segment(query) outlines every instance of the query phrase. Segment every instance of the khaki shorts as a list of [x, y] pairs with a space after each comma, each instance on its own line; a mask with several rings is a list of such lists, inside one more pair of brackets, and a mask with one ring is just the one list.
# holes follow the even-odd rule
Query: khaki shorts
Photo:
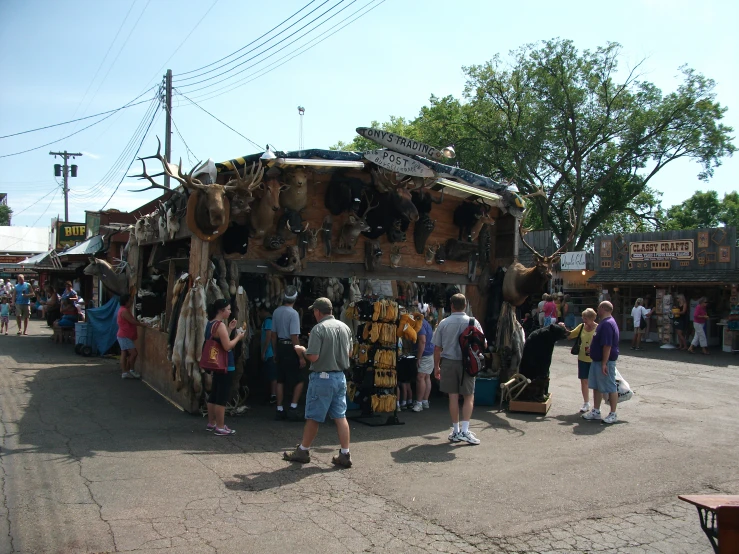
[[28, 319], [30, 315], [30, 305], [26, 304], [16, 304], [16, 316], [22, 319]]
[[433, 372], [434, 367], [434, 363], [433, 356], [431, 355], [429, 356], [423, 356], [420, 361], [418, 369], [418, 373], [426, 374], [431, 375]]
[[442, 358], [440, 362], [440, 370], [441, 375], [440, 382], [440, 390], [445, 393], [452, 394], [473, 395], [475, 387], [475, 377], [472, 377], [465, 372], [461, 360], [453, 360]]

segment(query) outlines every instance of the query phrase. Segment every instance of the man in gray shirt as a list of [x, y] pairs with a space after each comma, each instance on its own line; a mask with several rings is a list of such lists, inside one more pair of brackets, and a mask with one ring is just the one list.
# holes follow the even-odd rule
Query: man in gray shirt
[[311, 363], [305, 414], [306, 421], [301, 442], [293, 452], [283, 452], [284, 460], [305, 463], [310, 462], [310, 447], [318, 432], [319, 424], [324, 422], [327, 415], [335, 421], [341, 447], [338, 455], [333, 457], [332, 464], [349, 469], [352, 464], [351, 456], [349, 451], [350, 431], [346, 418], [346, 399], [347, 389], [344, 371], [349, 369], [352, 334], [348, 326], [332, 316], [332, 302], [327, 298], [318, 298], [311, 307], [318, 323], [311, 331], [307, 349], [301, 346], [294, 347], [299, 355]]
[[[305, 368], [305, 362], [298, 357], [294, 347], [299, 345], [300, 325], [300, 317], [294, 307], [298, 294], [294, 286], [288, 286], [285, 290], [283, 301], [283, 305], [277, 308], [272, 315], [272, 333], [273, 353], [277, 369], [277, 382], [276, 395], [277, 406], [276, 419], [280, 420], [286, 418], [293, 421], [299, 421], [303, 419], [297, 408], [304, 386], [301, 368]], [[283, 400], [286, 383], [288, 388], [292, 387], [292, 401], [286, 415], [283, 404]]]
[[[463, 441], [475, 445], [481, 443], [469, 429], [469, 425], [474, 403], [475, 378], [465, 372], [462, 361], [462, 352], [459, 342], [459, 337], [470, 322], [470, 317], [465, 314], [466, 298], [463, 294], [456, 294], [451, 297], [452, 314], [440, 322], [433, 336], [434, 352], [434, 374], [436, 379], [440, 379], [440, 390], [448, 394], [449, 398], [449, 410], [453, 425], [452, 431], [448, 438], [450, 442], [459, 442]], [[459, 394], [463, 395], [462, 422], [459, 418]], [[481, 326], [475, 320], [475, 327], [482, 332]]]

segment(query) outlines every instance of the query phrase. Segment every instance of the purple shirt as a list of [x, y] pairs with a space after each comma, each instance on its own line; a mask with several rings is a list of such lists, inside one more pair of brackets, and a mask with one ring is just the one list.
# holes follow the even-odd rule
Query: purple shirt
[[608, 360], [611, 361], [616, 361], [619, 354], [619, 347], [620, 333], [618, 327], [614, 318], [610, 316], [600, 322], [597, 327], [590, 346], [590, 356], [593, 361], [603, 361], [603, 346], [611, 346], [610, 354]]
[[423, 321], [422, 328], [418, 333], [418, 337], [425, 336], [426, 340], [424, 350], [422, 356], [424, 357], [433, 355], [434, 350], [434, 346], [432, 341], [433, 331], [431, 325], [424, 317]]

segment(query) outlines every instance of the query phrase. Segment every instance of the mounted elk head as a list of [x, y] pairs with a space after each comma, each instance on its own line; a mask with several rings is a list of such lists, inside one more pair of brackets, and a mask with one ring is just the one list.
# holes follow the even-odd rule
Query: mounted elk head
[[504, 278], [503, 287], [503, 296], [504, 300], [514, 306], [520, 306], [529, 295], [540, 293], [546, 284], [552, 277], [553, 266], [559, 261], [561, 252], [574, 240], [577, 230], [577, 225], [571, 212], [570, 215], [571, 233], [565, 242], [550, 256], [544, 256], [538, 252], [525, 241], [523, 228], [519, 225], [519, 233], [524, 246], [533, 253], [535, 266], [528, 268], [516, 261], [509, 267]]
[[255, 209], [252, 210], [250, 221], [250, 225], [252, 232], [251, 236], [254, 238], [262, 238], [272, 228], [276, 214], [280, 207], [279, 203], [280, 193], [289, 187], [281, 184], [275, 176], [269, 176], [259, 185], [262, 190], [262, 195]]
[[289, 188], [283, 192], [280, 198], [280, 204], [283, 208], [298, 212], [302, 210], [306, 207], [308, 198], [307, 188], [308, 178], [306, 171], [303, 169], [297, 169], [287, 174], [286, 179]]
[[375, 182], [375, 186], [382, 192], [388, 192], [390, 196], [392, 206], [399, 215], [411, 222], [416, 222], [419, 218], [419, 213], [413, 201], [411, 191], [408, 187], [411, 182], [414, 187], [421, 188], [425, 183], [423, 180], [419, 183], [411, 179], [404, 179], [398, 182], [393, 175], [397, 176], [397, 173], [393, 174], [381, 167], [372, 169], [373, 178]]
[[231, 219], [240, 225], [246, 224], [246, 216], [251, 210], [251, 204], [254, 200], [254, 192], [260, 185], [263, 179], [264, 169], [259, 165], [253, 163], [249, 171], [244, 166], [244, 178], [240, 177], [238, 168], [234, 165], [235, 176], [228, 181], [224, 186], [225, 193], [230, 200], [231, 210]]

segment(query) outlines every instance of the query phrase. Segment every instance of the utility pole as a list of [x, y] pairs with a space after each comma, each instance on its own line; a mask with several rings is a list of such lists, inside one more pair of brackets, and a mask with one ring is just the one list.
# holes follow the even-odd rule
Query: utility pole
[[303, 117], [306, 109], [302, 106], [298, 106], [299, 120], [299, 150], [302, 151], [303, 149]]
[[69, 153], [65, 150], [64, 152], [49, 152], [49, 155], [60, 156], [64, 159], [64, 165], [56, 164], [54, 165], [55, 175], [56, 177], [63, 176], [63, 188], [65, 208], [65, 222], [69, 222], [68, 209], [68, 194], [69, 192], [68, 179], [70, 175], [70, 168], [72, 177], [77, 177], [77, 164], [68, 165], [68, 159], [71, 158], [73, 159], [79, 156], [81, 157], [83, 153]]
[[[165, 147], [165, 156], [167, 163], [171, 162], [171, 147], [172, 125], [172, 119], [171, 115], [172, 107], [172, 70], [168, 68], [165, 78], [165, 106], [166, 110]], [[164, 186], [170, 189], [170, 177], [165, 172], [164, 181]]]

